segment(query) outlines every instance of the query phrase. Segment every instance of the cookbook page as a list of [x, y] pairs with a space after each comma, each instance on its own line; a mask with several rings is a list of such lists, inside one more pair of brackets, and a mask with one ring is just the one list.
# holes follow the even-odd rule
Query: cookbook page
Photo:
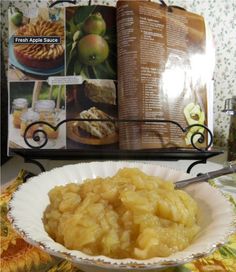
[[[192, 147], [191, 142], [196, 143], [200, 137], [200, 133], [205, 133], [203, 128], [199, 125], [208, 125], [207, 98], [207, 90], [206, 85], [209, 80], [206, 70], [208, 66], [205, 47], [206, 37], [204, 20], [201, 16], [176, 8], [169, 10], [160, 4], [144, 1], [119, 1], [117, 5], [118, 61], [118, 88], [119, 118], [123, 119], [160, 120], [172, 120], [179, 123], [183, 128], [194, 125], [186, 134], [176, 125], [168, 122], [160, 123], [124, 123], [119, 126], [120, 149], [135, 149], [181, 147], [187, 148]], [[207, 136], [204, 142], [202, 146], [207, 145]], [[195, 132], [199, 134], [192, 138]]]

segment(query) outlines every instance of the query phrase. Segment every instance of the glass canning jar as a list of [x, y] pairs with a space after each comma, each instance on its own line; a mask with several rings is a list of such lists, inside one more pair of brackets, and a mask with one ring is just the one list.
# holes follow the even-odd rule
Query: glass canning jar
[[236, 96], [232, 96], [234, 97], [225, 100], [225, 106], [223, 112], [230, 116], [229, 134], [228, 139], [228, 161], [231, 161], [236, 160]]
[[[27, 111], [22, 114], [21, 118], [20, 133], [22, 137], [24, 137], [25, 131], [28, 126], [33, 123], [39, 121], [39, 114], [35, 112], [31, 111]], [[38, 124], [34, 124], [36, 125], [32, 125], [28, 130], [25, 136], [27, 138], [31, 138], [33, 137], [33, 133], [40, 128], [40, 125]]]
[[13, 126], [16, 128], [20, 128], [21, 122], [21, 118], [22, 114], [28, 110], [28, 103], [27, 99], [23, 98], [16, 98], [18, 99], [14, 99], [12, 103], [12, 110], [13, 122]]
[[[35, 110], [38, 114], [39, 112], [40, 120], [48, 123], [51, 125], [55, 126], [57, 122], [57, 118], [55, 110], [55, 101], [53, 100], [37, 100], [35, 104]], [[43, 124], [42, 127], [45, 132], [46, 132], [49, 139], [54, 139], [58, 138], [59, 130], [56, 130], [56, 131], [49, 126], [45, 124]]]
[[40, 116], [40, 121], [52, 122], [54, 121], [55, 111], [55, 101], [53, 100], [39, 100], [35, 102], [35, 110]]

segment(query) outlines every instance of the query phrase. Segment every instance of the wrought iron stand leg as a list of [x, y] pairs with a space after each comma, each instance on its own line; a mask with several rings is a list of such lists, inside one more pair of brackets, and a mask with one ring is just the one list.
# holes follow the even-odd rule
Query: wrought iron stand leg
[[[27, 163], [31, 163], [36, 165], [40, 168], [41, 172], [45, 172], [46, 171], [44, 167], [41, 163], [36, 160], [30, 159], [24, 157], [24, 162]], [[25, 182], [30, 178], [36, 175], [30, 172], [26, 174], [23, 179], [23, 182]]]
[[[16, 154], [23, 158], [25, 163], [30, 163], [34, 164], [38, 166], [41, 172], [45, 172], [47, 170], [44, 167], [39, 161], [32, 159], [29, 158], [24, 156], [24, 155], [19, 152], [16, 152]], [[24, 178], [23, 177], [25, 183], [26, 180], [27, 181], [28, 178], [35, 176], [35, 174], [28, 172], [30, 173], [26, 174]]]
[[31, 159], [27, 158], [24, 158], [25, 163], [31, 163], [36, 165], [40, 168], [41, 172], [45, 172], [46, 171], [44, 167], [41, 163], [36, 160]]
[[30, 172], [27, 172], [23, 177], [23, 183], [27, 182], [28, 179], [35, 176], [36, 175]]
[[204, 158], [204, 159], [196, 161], [189, 165], [189, 167], [187, 169], [187, 173], [190, 173], [192, 169], [192, 168], [198, 164], [203, 164], [204, 162], [204, 165], [207, 161], [208, 160]]

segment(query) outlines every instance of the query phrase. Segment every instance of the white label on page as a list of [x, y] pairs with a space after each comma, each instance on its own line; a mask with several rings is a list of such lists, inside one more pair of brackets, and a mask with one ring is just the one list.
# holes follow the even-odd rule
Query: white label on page
[[51, 85], [73, 85], [82, 84], [83, 82], [83, 78], [80, 76], [60, 76], [56, 77], [49, 77], [48, 80], [48, 84]]

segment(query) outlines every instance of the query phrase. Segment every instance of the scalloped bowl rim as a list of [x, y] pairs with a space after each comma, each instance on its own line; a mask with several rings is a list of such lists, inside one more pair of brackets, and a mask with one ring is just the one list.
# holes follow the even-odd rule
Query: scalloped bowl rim
[[[106, 176], [115, 174], [118, 169], [125, 167], [137, 167], [148, 174], [159, 176], [166, 179], [175, 181], [191, 177], [190, 175], [178, 170], [152, 163], [142, 162], [118, 161], [106, 161], [102, 162], [88, 162], [68, 165], [50, 170], [32, 178], [24, 184], [20, 185], [9, 203], [9, 208], [8, 217], [16, 231], [28, 242], [42, 249], [50, 254], [66, 259], [74, 263], [90, 267], [94, 266], [106, 269], [126, 269], [135, 270], [156, 269], [179, 265], [210, 254], [218, 247], [226, 243], [230, 235], [235, 232], [235, 215], [232, 204], [227, 200], [220, 190], [214, 188], [207, 183], [201, 183], [190, 185], [185, 189], [194, 196], [201, 197], [197, 201], [199, 206], [204, 201], [209, 205], [210, 211], [215, 217], [213, 221], [209, 222], [201, 232], [205, 230], [208, 234], [203, 237], [208, 237], [209, 241], [204, 241], [204, 246], [202, 245], [199, 250], [191, 251], [191, 246], [199, 244], [198, 240], [202, 237], [199, 233], [197, 238], [185, 249], [167, 257], [157, 257], [145, 260], [127, 259], [115, 259], [104, 256], [91, 256], [77, 250], [68, 250], [62, 245], [53, 241], [44, 230], [42, 220], [42, 214], [49, 202], [38, 204], [38, 195], [42, 198], [48, 199], [48, 191], [56, 185], [63, 185], [70, 182], [81, 182], [86, 178], [94, 178], [98, 176]], [[212, 233], [208, 229], [215, 221], [218, 222], [218, 233], [214, 228], [215, 237], [207, 236]], [[220, 206], [213, 206], [210, 202], [211, 198], [221, 204]], [[39, 205], [41, 213], [35, 215], [35, 205]], [[26, 206], [30, 202], [25, 201], [24, 196], [30, 197], [31, 205]], [[223, 223], [219, 221], [219, 217], [224, 215]], [[42, 181], [49, 178], [51, 182]], [[38, 224], [32, 225], [32, 220]]]

